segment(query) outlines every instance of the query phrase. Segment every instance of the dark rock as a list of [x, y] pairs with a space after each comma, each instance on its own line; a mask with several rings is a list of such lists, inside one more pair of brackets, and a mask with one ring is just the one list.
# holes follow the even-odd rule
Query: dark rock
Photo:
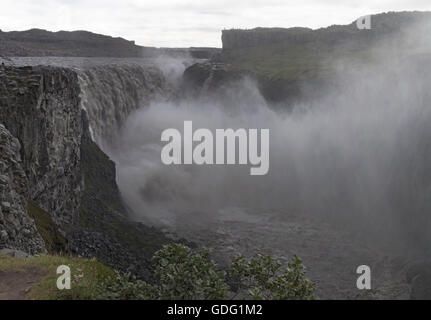
[[37, 231], [33, 220], [27, 214], [25, 197], [28, 192], [28, 186], [22, 166], [20, 155], [20, 145], [16, 140], [4, 126], [0, 123], [0, 148], [1, 152], [0, 163], [0, 173], [3, 178], [4, 183], [0, 184], [0, 248], [5, 248], [18, 249], [30, 253], [40, 253], [45, 251], [44, 243]]
[[[95, 137], [101, 136], [110, 130], [116, 130], [133, 110], [145, 103], [144, 98], [152, 99], [163, 89], [164, 81], [160, 73], [154, 70], [143, 71], [141, 67], [120, 68], [108, 67], [106, 71], [99, 69], [80, 74], [80, 81], [76, 70], [41, 66], [37, 67], [4, 67], [0, 73], [0, 120], [8, 129], [0, 125], [0, 150], [1, 202], [0, 246], [32, 253], [47, 251], [54, 253], [67, 251], [85, 257], [97, 257], [100, 261], [120, 270], [131, 271], [142, 279], [150, 280], [151, 271], [150, 260], [155, 251], [171, 240], [158, 230], [128, 220], [115, 179], [115, 165], [93, 140], [90, 131], [90, 123], [94, 128]], [[106, 91], [119, 83], [127, 99], [120, 98], [115, 90]], [[111, 83], [100, 77], [114, 78]], [[108, 96], [103, 100], [99, 101], [100, 96]], [[105, 82], [109, 85], [96, 87]], [[105, 114], [99, 120], [100, 113]]]
[[411, 286], [410, 299], [415, 300], [431, 300], [431, 261], [420, 261], [412, 263], [407, 267], [406, 271], [406, 275], [407, 281]]
[[18, 250], [10, 249], [1, 249], [0, 251], [0, 255], [7, 255], [13, 257], [22, 259], [30, 257], [26, 252]]

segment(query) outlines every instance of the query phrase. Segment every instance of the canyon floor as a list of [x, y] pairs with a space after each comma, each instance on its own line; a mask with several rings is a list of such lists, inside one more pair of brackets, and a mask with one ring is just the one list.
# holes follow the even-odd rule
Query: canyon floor
[[[363, 243], [356, 235], [324, 223], [297, 216], [290, 215], [281, 220], [278, 214], [270, 213], [257, 215], [245, 213], [237, 208], [225, 211], [209, 225], [202, 225], [191, 228], [175, 226], [171, 231], [200, 245], [213, 248], [213, 258], [222, 265], [226, 265], [238, 252], [247, 257], [260, 253], [272, 255], [277, 258], [284, 264], [295, 254], [301, 257], [306, 268], [308, 277], [316, 283], [316, 294], [319, 299], [410, 299], [410, 287], [408, 283], [406, 274], [411, 262], [404, 258], [391, 255]], [[357, 290], [356, 282], [359, 275], [355, 271], [359, 265], [368, 265], [371, 269], [371, 290]]]

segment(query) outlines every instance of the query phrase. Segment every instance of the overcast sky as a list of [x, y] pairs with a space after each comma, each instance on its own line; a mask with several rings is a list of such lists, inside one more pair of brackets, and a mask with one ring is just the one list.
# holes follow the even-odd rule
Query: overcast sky
[[151, 0], [19, 0], [0, 0], [0, 28], [4, 31], [40, 28], [52, 31], [65, 30], [85, 30], [113, 36], [120, 36], [129, 40], [135, 40], [139, 45], [154, 46], [184, 47], [195, 46], [214, 46], [221, 47], [221, 30], [233, 28], [274, 27], [286, 27], [299, 26], [315, 28], [336, 24], [346, 24], [363, 15], [390, 11], [417, 10], [423, 11], [431, 10], [431, 0], [425, 0], [294, 0]]

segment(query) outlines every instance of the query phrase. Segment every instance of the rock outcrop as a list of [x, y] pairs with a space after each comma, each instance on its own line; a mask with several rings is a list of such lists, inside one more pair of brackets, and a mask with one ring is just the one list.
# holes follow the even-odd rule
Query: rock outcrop
[[27, 198], [34, 201], [44, 210], [49, 212], [54, 221], [60, 226], [71, 224], [78, 211], [82, 186], [79, 164], [80, 154], [80, 142], [83, 129], [82, 125], [79, 94], [80, 90], [76, 73], [71, 70], [49, 67], [23, 67], [19, 68], [7, 67], [1, 71], [2, 86], [0, 90], [0, 122], [21, 142], [21, 153], [24, 171], [28, 180], [28, 189]]
[[25, 251], [32, 254], [43, 252], [45, 247], [44, 243], [36, 228], [34, 221], [27, 213], [27, 203], [26, 196], [28, 193], [28, 185], [27, 178], [22, 167], [22, 163], [20, 155], [20, 143], [4, 126], [0, 124], [0, 196], [1, 200], [0, 205], [0, 248], [13, 248]]
[[150, 259], [155, 251], [170, 240], [155, 229], [128, 220], [127, 211], [123, 204], [115, 179], [115, 165], [90, 136], [90, 123], [94, 128], [94, 134], [101, 141], [120, 128], [123, 120], [135, 109], [160, 94], [164, 87], [164, 79], [160, 72], [151, 68], [114, 66], [83, 71], [47, 66], [31, 67], [1, 67], [0, 72], [0, 147], [2, 151], [0, 160], [0, 193], [1, 197], [0, 226], [0, 248], [16, 249], [29, 253], [66, 251], [70, 253], [87, 257], [94, 257], [115, 268], [133, 273], [142, 278], [150, 280]]
[[236, 68], [226, 63], [215, 62], [209, 62], [197, 63], [187, 68], [184, 73], [183, 80], [184, 92], [188, 95], [213, 98], [224, 94], [224, 90], [230, 89], [241, 81], [245, 79], [251, 80], [256, 86], [261, 94], [269, 104], [278, 109], [280, 104], [284, 109], [288, 109], [300, 101], [305, 102], [317, 99], [332, 83], [330, 78], [323, 79], [318, 76], [312, 79], [304, 80], [288, 81], [284, 79], [274, 79], [250, 70]]
[[355, 21], [347, 25], [336, 25], [315, 30], [307, 28], [258, 28], [245, 30], [235, 29], [222, 31], [223, 51], [208, 63], [199, 63], [188, 68], [184, 75], [188, 88], [199, 92], [208, 89], [210, 93], [223, 85], [229, 86], [232, 80], [244, 77], [252, 78], [267, 102], [278, 109], [290, 110], [299, 103], [311, 104], [321, 99], [328, 90], [333, 90], [341, 73], [352, 68], [360, 69], [392, 56], [398, 55], [398, 59], [404, 60], [415, 54], [414, 60], [418, 60], [417, 52], [428, 52], [429, 43], [424, 36], [431, 25], [431, 12], [391, 12], [371, 16], [371, 29], [359, 30]]

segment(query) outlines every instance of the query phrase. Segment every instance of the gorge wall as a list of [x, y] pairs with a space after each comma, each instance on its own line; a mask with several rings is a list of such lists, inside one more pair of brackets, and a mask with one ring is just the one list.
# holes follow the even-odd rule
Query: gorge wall
[[27, 197], [35, 202], [43, 209], [50, 213], [55, 222], [60, 225], [66, 225], [72, 223], [80, 204], [79, 197], [82, 187], [79, 169], [80, 149], [80, 142], [83, 128], [81, 118], [79, 94], [80, 90], [77, 80], [77, 74], [70, 70], [47, 67], [29, 67], [17, 68], [7, 67], [2, 70], [1, 105], [1, 112], [0, 121], [21, 144], [22, 165], [27, 178], [29, 187]]
[[208, 73], [213, 74], [217, 73], [224, 77], [240, 73], [251, 75], [256, 81], [266, 100], [285, 109], [291, 109], [297, 102], [306, 100], [307, 103], [320, 98], [323, 90], [334, 90], [333, 82], [335, 77], [345, 69], [354, 68], [358, 69], [365, 68], [370, 64], [385, 60], [383, 56], [390, 57], [397, 55], [402, 58], [428, 52], [429, 39], [427, 41], [431, 12], [390, 12], [370, 16], [371, 29], [358, 29], [356, 21], [346, 25], [335, 25], [314, 30], [306, 28], [270, 28], [240, 29], [222, 30], [223, 51], [213, 61], [224, 66]]
[[129, 221], [115, 179], [115, 165], [92, 138], [97, 137], [96, 142], [108, 141], [121, 126], [122, 122], [132, 111], [161, 93], [166, 85], [162, 73], [154, 68], [139, 66], [107, 66], [84, 70], [46, 66], [20, 67], [3, 66], [0, 70], [0, 147], [2, 151], [0, 165], [0, 193], [1, 197], [0, 226], [0, 248], [18, 249], [31, 254], [43, 252], [67, 252], [89, 257], [96, 257], [101, 261], [118, 269], [132, 272], [145, 279], [150, 279], [150, 258], [157, 249], [168, 240], [163, 234], [153, 228]]
[[406, 28], [415, 23], [420, 23], [430, 18], [431, 13], [427, 12], [389, 12], [371, 16], [372, 29], [362, 32], [358, 28], [355, 21], [347, 25], [334, 25], [327, 27], [314, 30], [309, 28], [302, 28], [298, 27], [288, 28], [265, 28], [243, 29], [230, 29], [222, 31], [222, 41], [223, 53], [240, 49], [258, 47], [262, 49], [269, 46], [279, 46], [280, 48], [289, 49], [299, 45], [314, 43], [316, 46], [320, 43], [329, 43], [332, 45], [339, 43], [348, 42], [350, 46], [355, 43], [358, 47], [361, 45], [370, 45], [372, 41], [387, 38], [389, 34], [394, 34]]
[[45, 245], [40, 235], [37, 231], [34, 221], [26, 214], [27, 208], [27, 203], [24, 195], [28, 193], [28, 182], [22, 166], [20, 154], [20, 144], [18, 140], [12, 136], [8, 130], [2, 125], [0, 125], [0, 148], [1, 152], [0, 165], [1, 169], [0, 182], [0, 193], [1, 197], [0, 210], [0, 247], [14, 248], [31, 253], [38, 253], [44, 251]]

